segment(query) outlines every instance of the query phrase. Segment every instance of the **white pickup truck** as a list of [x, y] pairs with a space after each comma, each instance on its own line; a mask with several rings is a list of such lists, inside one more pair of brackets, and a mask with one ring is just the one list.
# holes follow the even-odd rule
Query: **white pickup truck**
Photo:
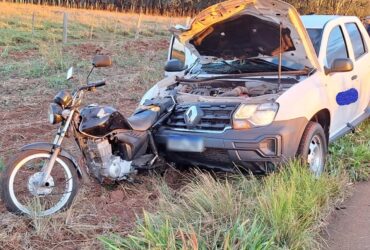
[[280, 162], [298, 156], [304, 159], [315, 174], [320, 175], [324, 169], [328, 143], [346, 134], [370, 116], [370, 39], [363, 25], [357, 17], [312, 15], [300, 17], [294, 7], [282, 1], [266, 0], [231, 0], [210, 7], [199, 14], [188, 28], [177, 27], [172, 41], [166, 70], [170, 75], [155, 85], [142, 99], [142, 104], [150, 104], [151, 99], [174, 95], [178, 105], [171, 117], [155, 134], [156, 141], [168, 160], [181, 164], [190, 164], [206, 167], [233, 170], [236, 166], [246, 168], [256, 173], [264, 173], [275, 169]]

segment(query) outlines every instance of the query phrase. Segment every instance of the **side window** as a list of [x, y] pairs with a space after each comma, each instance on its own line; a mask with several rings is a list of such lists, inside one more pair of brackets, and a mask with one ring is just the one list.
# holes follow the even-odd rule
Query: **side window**
[[355, 58], [357, 59], [361, 56], [366, 53], [366, 51], [364, 43], [363, 38], [359, 30], [357, 25], [354, 23], [347, 23], [345, 26], [349, 34], [352, 45], [354, 52]]
[[322, 39], [323, 30], [321, 29], [307, 29], [309, 36], [316, 52], [317, 56], [319, 56], [321, 43]]
[[170, 56], [170, 59], [176, 59], [184, 63], [185, 65], [185, 46], [175, 37], [173, 41], [172, 48]]
[[336, 26], [331, 32], [329, 36], [326, 54], [327, 61], [328, 67], [331, 67], [335, 59], [338, 59], [349, 58], [346, 44], [341, 27], [340, 26]]

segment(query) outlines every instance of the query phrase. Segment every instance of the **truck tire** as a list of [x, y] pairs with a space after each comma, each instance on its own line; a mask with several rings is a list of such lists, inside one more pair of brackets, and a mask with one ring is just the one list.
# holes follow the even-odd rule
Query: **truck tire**
[[324, 172], [326, 159], [328, 148], [325, 133], [321, 125], [318, 123], [310, 121], [307, 126], [304, 132], [297, 152], [297, 156], [301, 159], [303, 164], [308, 166], [312, 172], [316, 176], [320, 176]]

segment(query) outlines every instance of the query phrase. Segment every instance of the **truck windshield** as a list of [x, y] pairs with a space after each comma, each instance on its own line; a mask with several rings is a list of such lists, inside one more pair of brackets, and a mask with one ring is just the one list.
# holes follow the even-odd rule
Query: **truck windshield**
[[307, 29], [309, 36], [314, 47], [315, 51], [318, 57], [320, 50], [320, 49], [322, 38], [323, 29]]
[[[212, 63], [204, 64], [198, 63], [192, 70], [191, 74], [231, 74], [246, 73], [273, 72], [278, 71], [278, 57], [264, 57], [262, 58], [253, 58], [241, 60], [231, 60], [217, 61]], [[291, 71], [302, 70], [305, 68], [303, 65], [283, 59], [282, 62], [282, 71]]]

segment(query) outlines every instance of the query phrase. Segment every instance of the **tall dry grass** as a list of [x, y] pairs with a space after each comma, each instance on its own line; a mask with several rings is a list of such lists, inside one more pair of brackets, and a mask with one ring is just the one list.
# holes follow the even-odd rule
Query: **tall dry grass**
[[198, 173], [199, 178], [179, 192], [170, 191], [165, 185], [161, 187], [161, 196], [157, 213], [145, 213], [132, 234], [123, 238], [115, 236], [100, 238], [108, 249], [317, 249], [319, 245], [317, 235], [320, 229], [320, 221], [325, 218], [333, 204], [341, 197], [346, 178], [341, 175], [330, 175], [326, 174], [319, 179], [314, 176], [297, 162], [291, 162], [281, 172], [273, 174], [263, 180], [241, 176], [234, 176], [225, 180], [216, 179], [208, 174]]
[[[89, 9], [101, 9], [113, 11], [134, 12], [142, 12], [148, 14], [158, 13], [168, 15], [194, 15], [203, 9], [209, 6], [222, 1], [218, 0], [201, 1], [197, 0], [155, 0], [139, 1], [135, 0], [115, 1], [110, 0], [103, 2], [93, 2], [70, 0], [12, 0], [11, 2], [44, 4], [64, 6]], [[323, 14], [325, 13], [336, 14], [364, 15], [369, 14], [369, 5], [367, 0], [285, 0], [298, 8], [299, 8], [302, 13], [308, 13], [313, 12]]]
[[331, 153], [326, 173], [320, 177], [316, 177], [305, 167], [298, 162], [292, 162], [284, 166], [282, 170], [263, 179], [249, 178], [241, 175], [231, 176], [225, 179], [217, 179], [206, 173], [198, 172], [196, 180], [179, 191], [174, 191], [161, 182], [160, 189], [160, 199], [157, 213], [145, 213], [142, 219], [138, 220], [136, 229], [128, 236], [109, 235], [99, 238], [108, 249], [265, 249], [321, 249], [323, 241], [319, 238], [319, 232], [325, 224], [325, 218], [337, 203], [343, 200], [349, 181], [359, 181], [368, 179], [370, 163], [370, 119], [359, 127], [356, 134], [350, 134], [333, 144], [330, 148]]
[[[139, 14], [133, 13], [107, 12], [109, 11], [79, 9], [50, 6], [27, 4], [15, 4], [3, 2], [0, 2], [0, 16], [3, 21], [0, 27], [7, 27], [7, 22], [3, 20], [12, 20], [15, 18], [23, 20], [24, 28], [28, 28], [31, 33], [32, 25], [32, 17], [35, 13], [35, 25], [36, 29], [43, 29], [44, 20], [51, 20], [62, 25], [64, 12], [69, 13], [69, 22], [84, 25], [89, 28], [107, 30], [112, 32], [122, 30], [135, 30], [139, 19]], [[141, 29], [145, 30], [149, 29], [166, 30], [172, 25], [177, 24], [186, 24], [186, 18], [182, 17], [168, 17], [156, 15], [143, 15], [142, 20]]]

